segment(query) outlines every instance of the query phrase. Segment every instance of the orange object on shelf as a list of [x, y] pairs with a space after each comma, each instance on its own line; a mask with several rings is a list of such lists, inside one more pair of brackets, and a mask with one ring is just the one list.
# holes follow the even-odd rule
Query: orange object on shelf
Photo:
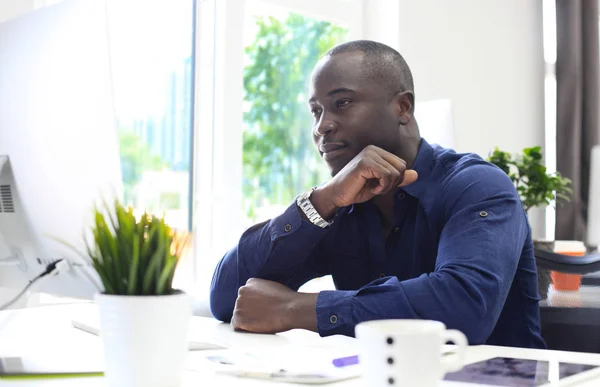
[[571, 274], [552, 271], [551, 274], [551, 278], [554, 289], [558, 291], [576, 291], [580, 289], [581, 283], [581, 274]]
[[[569, 274], [556, 271], [552, 271], [550, 275], [554, 289], [558, 291], [578, 291], [581, 285], [581, 274]], [[586, 250], [584, 243], [579, 241], [555, 241], [554, 252], [565, 255], [576, 256], [585, 256]]]

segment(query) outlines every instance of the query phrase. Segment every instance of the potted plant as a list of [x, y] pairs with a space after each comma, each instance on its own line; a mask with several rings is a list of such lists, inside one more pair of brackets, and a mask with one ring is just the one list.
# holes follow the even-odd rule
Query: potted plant
[[[526, 212], [535, 207], [545, 207], [549, 205], [554, 205], [561, 200], [569, 201], [572, 193], [570, 179], [562, 176], [557, 172], [552, 174], [547, 173], [547, 169], [542, 160], [542, 151], [540, 146], [523, 149], [522, 153], [514, 156], [496, 148], [486, 160], [501, 168], [510, 178], [514, 184], [520, 197], [523, 207]], [[542, 300], [546, 298], [549, 285], [551, 281], [550, 271], [538, 266], [538, 285]], [[554, 251], [554, 241], [533, 240], [536, 248]]]
[[109, 386], [146, 387], [174, 387], [180, 385], [184, 361], [187, 354], [187, 333], [192, 311], [191, 301], [186, 293], [172, 288], [174, 273], [185, 242], [174, 238], [174, 231], [165, 223], [165, 219], [144, 214], [137, 220], [132, 208], [126, 208], [116, 200], [113, 208], [106, 207], [104, 211], [94, 209], [94, 223], [91, 231], [90, 240], [86, 240], [87, 254], [100, 278], [104, 289], [96, 295], [95, 300], [99, 308], [101, 337], [103, 342], [106, 363], [105, 374]]

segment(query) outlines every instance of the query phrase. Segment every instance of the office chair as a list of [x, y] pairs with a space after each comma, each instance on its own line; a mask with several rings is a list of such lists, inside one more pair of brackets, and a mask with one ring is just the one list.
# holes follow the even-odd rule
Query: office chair
[[[548, 299], [540, 301], [540, 312], [542, 335], [549, 349], [600, 353], [600, 276], [590, 274], [600, 272], [600, 255], [598, 251], [582, 256], [571, 256], [559, 254], [536, 248], [534, 252], [538, 267], [565, 273], [582, 275], [582, 289], [578, 292], [573, 292], [575, 302], [570, 302], [568, 296], [559, 303], [554, 304]], [[592, 303], [584, 301], [577, 297], [577, 293], [585, 291], [592, 292], [592, 298], [598, 298]]]

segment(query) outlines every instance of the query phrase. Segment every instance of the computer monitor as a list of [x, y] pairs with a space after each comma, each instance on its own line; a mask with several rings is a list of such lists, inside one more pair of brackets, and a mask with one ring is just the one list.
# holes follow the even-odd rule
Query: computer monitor
[[[60, 241], [65, 241], [84, 252], [83, 234], [92, 219], [94, 205], [120, 197], [122, 190], [109, 55], [106, 3], [99, 0], [69, 0], [0, 24], [0, 289], [0, 303], [15, 295], [51, 261], [64, 258], [71, 262], [83, 261]], [[68, 273], [43, 281], [36, 290], [62, 296], [90, 299], [97, 289], [74, 267]]]

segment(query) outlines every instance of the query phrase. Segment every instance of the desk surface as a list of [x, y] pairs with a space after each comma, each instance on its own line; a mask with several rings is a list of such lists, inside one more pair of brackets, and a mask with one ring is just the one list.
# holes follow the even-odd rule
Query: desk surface
[[[98, 337], [71, 327], [71, 322], [73, 318], [94, 312], [94, 304], [74, 304], [37, 307], [33, 308], [0, 312], [0, 356], [19, 356], [64, 353], [102, 353], [101, 341]], [[258, 349], [272, 353], [296, 351], [303, 351], [309, 357], [318, 352], [326, 351], [344, 356], [354, 352], [354, 339], [340, 336], [322, 338], [312, 332], [296, 330], [276, 335], [262, 335], [234, 332], [228, 325], [209, 318], [193, 317], [190, 335], [194, 340], [217, 342], [235, 350], [246, 351], [254, 351]], [[191, 351], [188, 356], [186, 369], [182, 386], [216, 385], [239, 386], [292, 386], [288, 384], [241, 378], [216, 374], [207, 364], [205, 358], [208, 351]], [[486, 346], [473, 346], [468, 349], [467, 357], [468, 362], [474, 362], [498, 356], [515, 357], [544, 360], [555, 360], [588, 363], [600, 365], [600, 355], [552, 351], [546, 351]], [[88, 386], [106, 386], [103, 378], [94, 377], [82, 379], [49, 379], [23, 382], [0, 380], [0, 386], [78, 386], [84, 384]], [[332, 384], [339, 387], [361, 386], [361, 380], [357, 378]], [[588, 387], [600, 385], [600, 378], [577, 385]]]

